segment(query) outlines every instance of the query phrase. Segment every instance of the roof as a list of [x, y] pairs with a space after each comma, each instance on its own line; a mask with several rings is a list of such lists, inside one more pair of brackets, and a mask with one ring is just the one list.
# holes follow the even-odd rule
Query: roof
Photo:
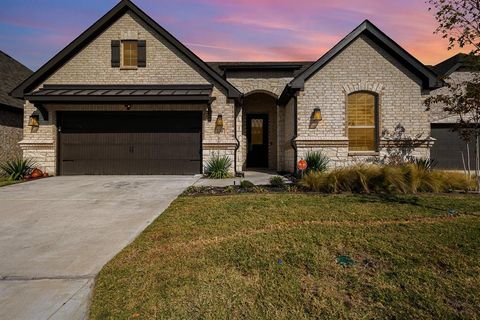
[[430, 89], [437, 88], [440, 84], [437, 76], [434, 72], [419, 61], [390, 38], [372, 23], [368, 20], [366, 20], [356, 28], [325, 54], [318, 60], [294, 78], [286, 87], [280, 99], [284, 102], [296, 91], [302, 89], [306, 80], [307, 80], [359, 37], [364, 35], [372, 40], [383, 50], [399, 62], [420, 79], [422, 80], [422, 84], [425, 89]]
[[49, 61], [30, 77], [11, 92], [13, 96], [19, 98], [23, 98], [24, 94], [32, 90], [65, 64], [70, 59], [85, 46], [91, 42], [95, 37], [101, 33], [120, 17], [129, 11], [150, 27], [174, 47], [189, 61], [198, 67], [200, 73], [213, 84], [218, 86], [230, 98], [240, 98], [242, 93], [237, 89], [196, 55], [133, 3], [129, 0], [122, 0], [113, 8]]
[[25, 97], [32, 102], [64, 103], [69, 102], [75, 103], [88, 102], [120, 102], [124, 103], [141, 102], [199, 102], [208, 103], [211, 99], [213, 85], [199, 85], [46, 85], [42, 88], [33, 92], [25, 94]]
[[23, 109], [23, 101], [19, 99], [14, 98], [9, 95], [10, 91], [20, 84], [24, 80], [28, 77], [33, 73], [30, 69], [0, 50], [0, 105], [8, 106]]
[[[474, 70], [478, 70], [480, 62], [480, 57], [474, 57], [470, 55], [463, 53], [459, 53], [440, 63], [432, 67], [432, 68], [439, 76], [444, 77], [448, 76], [459, 69], [472, 71]], [[477, 65], [475, 65], [475, 60], [477, 60]]]
[[227, 70], [255, 71], [277, 71], [292, 70], [297, 74], [301, 72], [315, 62], [313, 61], [290, 61], [268, 62], [207, 62], [211, 67], [219, 73], [222, 74]]

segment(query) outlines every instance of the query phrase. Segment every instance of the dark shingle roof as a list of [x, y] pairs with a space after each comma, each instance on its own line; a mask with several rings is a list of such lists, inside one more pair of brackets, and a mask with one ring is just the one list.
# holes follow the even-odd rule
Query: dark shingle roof
[[207, 62], [208, 65], [218, 73], [223, 76], [225, 70], [233, 70], [264, 71], [266, 72], [271, 71], [290, 70], [294, 70], [294, 76], [302, 72], [312, 64], [315, 62], [313, 61], [283, 61], [279, 62]]
[[[460, 68], [466, 70], [478, 70], [478, 65], [480, 62], [480, 57], [475, 58], [467, 54], [463, 53], [459, 53], [444, 61], [432, 67], [433, 70], [441, 77], [449, 76], [452, 73], [456, 71]], [[476, 67], [474, 61], [476, 58], [478, 61]]]
[[32, 71], [22, 64], [0, 50], [0, 105], [5, 105], [14, 107], [19, 108], [23, 108], [23, 101], [12, 97], [9, 94], [13, 89], [33, 73]]

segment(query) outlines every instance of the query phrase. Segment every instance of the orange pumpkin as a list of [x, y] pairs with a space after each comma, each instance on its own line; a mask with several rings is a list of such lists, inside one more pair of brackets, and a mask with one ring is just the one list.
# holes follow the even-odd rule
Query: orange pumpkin
[[34, 178], [38, 178], [43, 177], [43, 172], [39, 169], [34, 169], [31, 174], [31, 177]]

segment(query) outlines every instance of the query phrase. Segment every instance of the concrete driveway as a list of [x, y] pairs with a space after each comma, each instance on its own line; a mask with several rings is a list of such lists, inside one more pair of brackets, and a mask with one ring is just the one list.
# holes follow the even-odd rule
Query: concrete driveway
[[0, 188], [0, 319], [82, 319], [85, 315], [94, 277], [109, 260], [136, 237], [147, 226], [187, 187], [195, 182], [198, 178], [182, 176], [84, 176], [80, 177], [56, 177]]

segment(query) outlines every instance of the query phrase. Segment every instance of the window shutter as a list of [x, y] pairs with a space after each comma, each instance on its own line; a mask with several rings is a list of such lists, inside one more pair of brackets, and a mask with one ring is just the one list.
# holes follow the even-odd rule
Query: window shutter
[[120, 41], [118, 40], [112, 40], [111, 43], [111, 66], [115, 68], [121, 67], [120, 66]]
[[138, 43], [138, 67], [146, 67], [146, 41], [144, 40], [139, 40]]

